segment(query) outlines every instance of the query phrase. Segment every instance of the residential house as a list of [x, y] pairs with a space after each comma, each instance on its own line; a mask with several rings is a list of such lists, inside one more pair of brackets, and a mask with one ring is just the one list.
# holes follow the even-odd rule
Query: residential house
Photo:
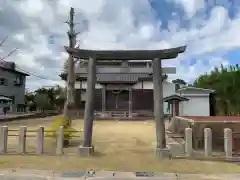
[[2, 108], [5, 106], [9, 106], [11, 112], [14, 112], [23, 111], [25, 107], [25, 90], [26, 76], [30, 76], [27, 74], [17, 70], [14, 62], [1, 62], [0, 65], [0, 112], [2, 112]]

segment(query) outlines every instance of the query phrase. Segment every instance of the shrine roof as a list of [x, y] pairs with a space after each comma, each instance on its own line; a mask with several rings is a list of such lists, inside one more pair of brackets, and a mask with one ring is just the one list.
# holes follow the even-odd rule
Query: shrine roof
[[174, 95], [168, 96], [164, 98], [163, 99], [164, 102], [168, 102], [176, 100], [174, 101], [188, 101], [189, 99], [185, 97], [175, 94]]
[[[134, 61], [129, 60], [125, 61], [121, 60], [110, 60], [112, 61], [106, 60], [98, 60], [96, 63], [97, 66], [106, 65], [111, 67], [111, 65], [116, 66], [123, 66], [124, 62], [125, 63], [130, 67], [135, 66], [147, 67], [147, 65], [151, 66], [152, 62], [152, 60], [138, 60], [140, 61], [136, 60], [132, 60]], [[88, 63], [88, 60], [81, 60], [81, 62], [84, 62], [85, 67]]]
[[90, 50], [84, 49], [70, 48], [65, 46], [66, 51], [76, 58], [87, 59], [90, 57], [96, 58], [98, 60], [151, 60], [155, 58], [166, 59], [170, 59], [175, 58], [181, 53], [185, 52], [187, 46], [183, 46], [174, 48], [158, 50]]
[[[102, 83], [114, 82], [119, 83], [136, 83], [140, 81], [152, 81], [153, 79], [152, 74], [141, 73], [137, 74], [117, 74], [109, 73], [111, 74], [105, 73], [107, 74], [96, 74], [97, 82]], [[76, 76], [76, 80], [87, 80], [88, 75], [82, 74], [77, 74]], [[60, 77], [64, 80], [66, 80], [66, 74], [61, 74]], [[163, 79], [165, 79], [167, 78], [166, 74], [164, 74], [163, 77]]]

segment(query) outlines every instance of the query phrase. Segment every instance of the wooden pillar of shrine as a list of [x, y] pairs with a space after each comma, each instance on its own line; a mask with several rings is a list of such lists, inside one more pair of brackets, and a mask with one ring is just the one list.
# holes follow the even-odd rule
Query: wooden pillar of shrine
[[130, 86], [129, 91], [129, 109], [128, 107], [129, 111], [128, 116], [131, 117], [132, 117], [132, 89]]
[[106, 86], [104, 83], [102, 86], [102, 113], [105, 113], [106, 109]]

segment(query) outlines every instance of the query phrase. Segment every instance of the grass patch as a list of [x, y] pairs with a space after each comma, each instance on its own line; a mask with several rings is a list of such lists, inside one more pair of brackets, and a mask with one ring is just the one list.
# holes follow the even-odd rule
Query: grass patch
[[[41, 169], [68, 171], [73, 170], [83, 170], [91, 168], [108, 170], [123, 171], [152, 171], [178, 173], [233, 173], [240, 172], [240, 166], [232, 163], [218, 162], [214, 162], [194, 160], [177, 159], [171, 160], [160, 160], [155, 157], [153, 152], [154, 148], [153, 144], [155, 141], [155, 127], [153, 121], [143, 122], [135, 122], [127, 121], [123, 122], [113, 121], [97, 121], [94, 123], [93, 136], [93, 141], [96, 151], [93, 157], [85, 158], [87, 157], [81, 157], [71, 154], [76, 154], [77, 150], [77, 147], [82, 141], [83, 136], [72, 141], [73, 146], [69, 148], [65, 148], [64, 152], [70, 155], [60, 157], [49, 155], [40, 156], [28, 155], [23, 156], [17, 155], [1, 155], [0, 162], [0, 168], [18, 168]], [[45, 152], [54, 152], [55, 150], [52, 140], [48, 140], [45, 145]], [[37, 128], [38, 126], [43, 125], [47, 127], [51, 122], [47, 121], [36, 121], [34, 126], [31, 121], [31, 129]], [[83, 128], [83, 120], [76, 120], [72, 123], [74, 129], [79, 130]], [[28, 151], [34, 152], [36, 143], [34, 139], [28, 139]], [[16, 140], [9, 141], [10, 145], [16, 144]], [[9, 124], [9, 128], [13, 127], [16, 128], [16, 124]]]

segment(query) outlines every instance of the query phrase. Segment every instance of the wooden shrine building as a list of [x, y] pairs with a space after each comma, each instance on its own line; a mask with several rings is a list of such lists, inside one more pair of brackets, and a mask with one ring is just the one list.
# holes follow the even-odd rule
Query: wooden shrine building
[[[94, 108], [97, 113], [104, 117], [108, 116], [111, 114], [125, 115], [129, 117], [136, 115], [151, 116], [153, 115], [154, 106], [153, 97], [153, 84], [152, 65], [152, 61], [123, 61], [121, 60], [107, 61], [100, 60], [96, 62], [96, 67], [99, 72], [97, 72], [96, 76], [95, 95]], [[80, 65], [76, 67], [75, 100], [77, 108], [84, 108], [85, 103], [87, 99], [87, 79], [88, 75], [87, 72], [88, 65], [88, 61], [82, 61]], [[162, 71], [163, 76], [162, 77], [163, 81], [164, 97], [170, 94], [175, 90], [174, 84], [166, 82], [167, 74], [172, 74], [176, 73], [176, 67], [164, 67]], [[66, 73], [60, 76], [66, 81]], [[164, 107], [164, 111], [166, 111], [167, 105], [165, 102]]]

